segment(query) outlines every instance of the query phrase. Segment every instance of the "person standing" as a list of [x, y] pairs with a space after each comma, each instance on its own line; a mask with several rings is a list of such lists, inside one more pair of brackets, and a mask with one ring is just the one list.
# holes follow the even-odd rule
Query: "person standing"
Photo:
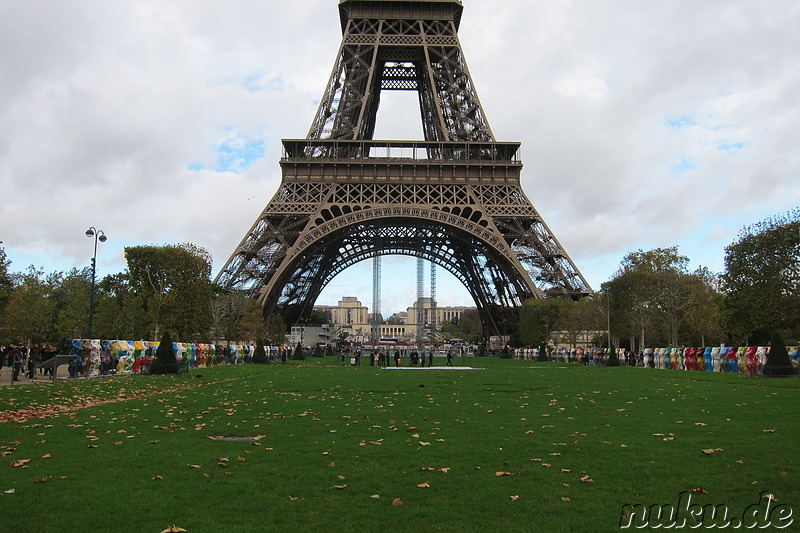
[[19, 375], [22, 370], [23, 366], [24, 355], [23, 350], [22, 343], [21, 341], [17, 343], [17, 345], [12, 351], [13, 376], [12, 379], [14, 381], [20, 381]]
[[434, 354], [432, 349], [428, 354], [428, 368], [433, 367], [433, 360]]
[[446, 365], [449, 366], [453, 366], [452, 363], [452, 359], [453, 355], [451, 350], [448, 350], [447, 353], [447, 361]]

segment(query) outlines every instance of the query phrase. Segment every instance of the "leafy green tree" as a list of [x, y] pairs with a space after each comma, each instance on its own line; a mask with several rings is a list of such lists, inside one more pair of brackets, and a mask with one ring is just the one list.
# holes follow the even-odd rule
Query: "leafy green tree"
[[603, 290], [610, 300], [608, 304], [611, 312], [612, 337], [629, 338], [633, 347], [635, 338], [639, 336], [639, 347], [644, 349], [647, 338], [656, 343], [679, 344], [679, 334], [683, 318], [682, 310], [688, 297], [686, 282], [688, 258], [679, 254], [676, 246], [629, 253], [625, 256], [618, 271], [613, 279], [603, 285]]
[[49, 297], [49, 288], [44, 278], [43, 270], [30, 266], [27, 271], [19, 276], [19, 281], [12, 293], [6, 306], [5, 319], [6, 326], [11, 335], [24, 338], [27, 343], [45, 339], [52, 328], [53, 303]]
[[736, 241], [726, 247], [725, 270], [722, 276], [722, 283], [725, 296], [723, 305], [726, 328], [737, 341], [761, 344], [769, 340], [773, 332], [782, 331], [795, 340], [800, 336], [800, 315], [796, 312], [800, 305], [800, 210], [795, 210], [785, 215], [774, 217], [742, 229]]
[[519, 329], [521, 342], [525, 345], [537, 346], [549, 344], [553, 332], [562, 329], [560, 321], [563, 311], [570, 301], [558, 298], [548, 298], [544, 299], [527, 299], [520, 308]]
[[[60, 339], [73, 338], [82, 338], [87, 333], [89, 312], [89, 305], [91, 282], [91, 269], [87, 267], [81, 270], [73, 268], [67, 273], [58, 272], [50, 275], [46, 279], [55, 316], [55, 334]], [[100, 332], [94, 329], [93, 334]]]
[[125, 254], [131, 288], [137, 295], [138, 302], [151, 318], [151, 330], [155, 339], [163, 328], [173, 330], [182, 340], [193, 341], [207, 338], [211, 325], [211, 304], [212, 294], [210, 278], [211, 268], [211, 259], [207, 251], [190, 243], [178, 245], [125, 247]]
[[0, 247], [0, 312], [2, 314], [10, 298], [14, 285], [13, 280], [8, 270], [8, 268], [11, 264], [6, 255], [5, 248]]
[[719, 277], [711, 272], [706, 267], [701, 267], [686, 279], [686, 286], [687, 296], [682, 309], [684, 320], [683, 340], [701, 346], [707, 346], [720, 343], [724, 337], [721, 322], [721, 311], [723, 299], [723, 295], [719, 289]]
[[275, 313], [270, 316], [267, 329], [267, 336], [272, 342], [279, 345], [284, 343], [286, 335], [286, 327], [282, 315]]
[[144, 308], [140, 304], [141, 300], [133, 290], [129, 282], [129, 275], [124, 272], [104, 277], [97, 285], [96, 289], [95, 308], [96, 306], [95, 328], [101, 338], [112, 339], [130, 339], [151, 338], [150, 327], [150, 321]]

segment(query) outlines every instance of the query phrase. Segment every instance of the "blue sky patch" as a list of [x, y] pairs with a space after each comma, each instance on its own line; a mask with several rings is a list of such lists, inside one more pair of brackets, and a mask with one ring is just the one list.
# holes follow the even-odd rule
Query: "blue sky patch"
[[678, 162], [669, 169], [673, 172], [679, 173], [684, 172], [695, 169], [697, 166], [697, 162], [685, 156], [681, 156]]
[[719, 145], [718, 148], [719, 150], [728, 151], [735, 151], [743, 149], [745, 143], [739, 142], [734, 143], [724, 143]]
[[265, 153], [266, 143], [264, 139], [248, 140], [238, 137], [234, 137], [221, 143], [214, 148], [217, 155], [217, 172], [232, 172], [236, 173], [247, 169], [256, 161], [264, 157]]
[[697, 125], [697, 123], [692, 117], [688, 116], [666, 116], [665, 120], [668, 126], [676, 129], [680, 129]]

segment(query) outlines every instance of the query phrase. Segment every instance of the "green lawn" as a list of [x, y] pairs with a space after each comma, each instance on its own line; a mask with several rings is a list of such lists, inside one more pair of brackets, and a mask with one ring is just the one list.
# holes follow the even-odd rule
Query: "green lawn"
[[[0, 523], [5, 531], [106, 531], [159, 532], [173, 524], [192, 532], [313, 531], [617, 531], [623, 504], [675, 504], [683, 491], [692, 491], [692, 503], [724, 505], [737, 517], [766, 490], [794, 513], [793, 531], [800, 525], [800, 470], [798, 466], [800, 380], [772, 380], [737, 375], [631, 368], [604, 368], [470, 357], [468, 364], [486, 368], [472, 371], [400, 370], [338, 366], [327, 358], [303, 364], [224, 367], [193, 370], [188, 377], [121, 376], [0, 388], [0, 407], [7, 422], [0, 424]], [[21, 420], [33, 411], [53, 416]]]

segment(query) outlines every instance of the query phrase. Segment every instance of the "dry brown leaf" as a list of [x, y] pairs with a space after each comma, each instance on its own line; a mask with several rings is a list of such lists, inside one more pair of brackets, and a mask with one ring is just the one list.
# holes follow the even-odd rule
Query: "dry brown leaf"
[[197, 465], [189, 464], [190, 465], [186, 465], [190, 468], [196, 469], [200, 469], [201, 467], [201, 465]]
[[184, 533], [187, 531], [186, 530], [173, 525], [168, 528], [162, 531], [161, 533]]
[[520, 499], [520, 496], [518, 495], [513, 495], [511, 496], [510, 497], [511, 501], [516, 501]]
[[446, 467], [438, 469], [443, 472], [447, 473], [452, 469], [448, 467]]
[[374, 494], [370, 496], [370, 498], [375, 499], [380, 499], [380, 495], [376, 494]]
[[49, 476], [42, 476], [44, 477], [38, 478], [34, 477], [33, 480], [38, 483], [44, 483], [48, 481], [49, 480]]
[[392, 506], [399, 507], [397, 506], [402, 506], [404, 502], [399, 498], [394, 498], [392, 502]]
[[564, 502], [569, 502], [571, 501], [570, 498], [566, 497], [562, 497], [561, 500]]
[[695, 488], [691, 490], [692, 493], [697, 494], [708, 494], [706, 493], [708, 492], [701, 488]]
[[580, 481], [586, 483], [592, 483], [595, 481], [592, 479], [587, 475], [580, 478]]
[[163, 480], [163, 477], [161, 475], [157, 475], [152, 478], [154, 480]]
[[704, 449], [700, 451], [705, 454], [708, 455], [715, 453], [715, 450], [713, 449]]
[[342, 490], [346, 488], [347, 487], [346, 483], [345, 485], [338, 485], [332, 487], [335, 489]]
[[425, 483], [417, 484], [417, 487], [422, 488], [430, 488], [430, 486], [429, 482], [423, 482]]
[[50, 453], [44, 455], [43, 454], [42, 459], [48, 459], [52, 457]]
[[504, 476], [508, 476], [513, 475], [509, 472], [505, 472], [499, 471], [497, 472], [495, 472], [495, 476], [499, 477]]
[[21, 459], [12, 463], [12, 467], [18, 467], [27, 465], [31, 460], [29, 459]]
[[289, 496], [290, 501], [296, 501], [300, 499], [299, 497], [291, 496]]

